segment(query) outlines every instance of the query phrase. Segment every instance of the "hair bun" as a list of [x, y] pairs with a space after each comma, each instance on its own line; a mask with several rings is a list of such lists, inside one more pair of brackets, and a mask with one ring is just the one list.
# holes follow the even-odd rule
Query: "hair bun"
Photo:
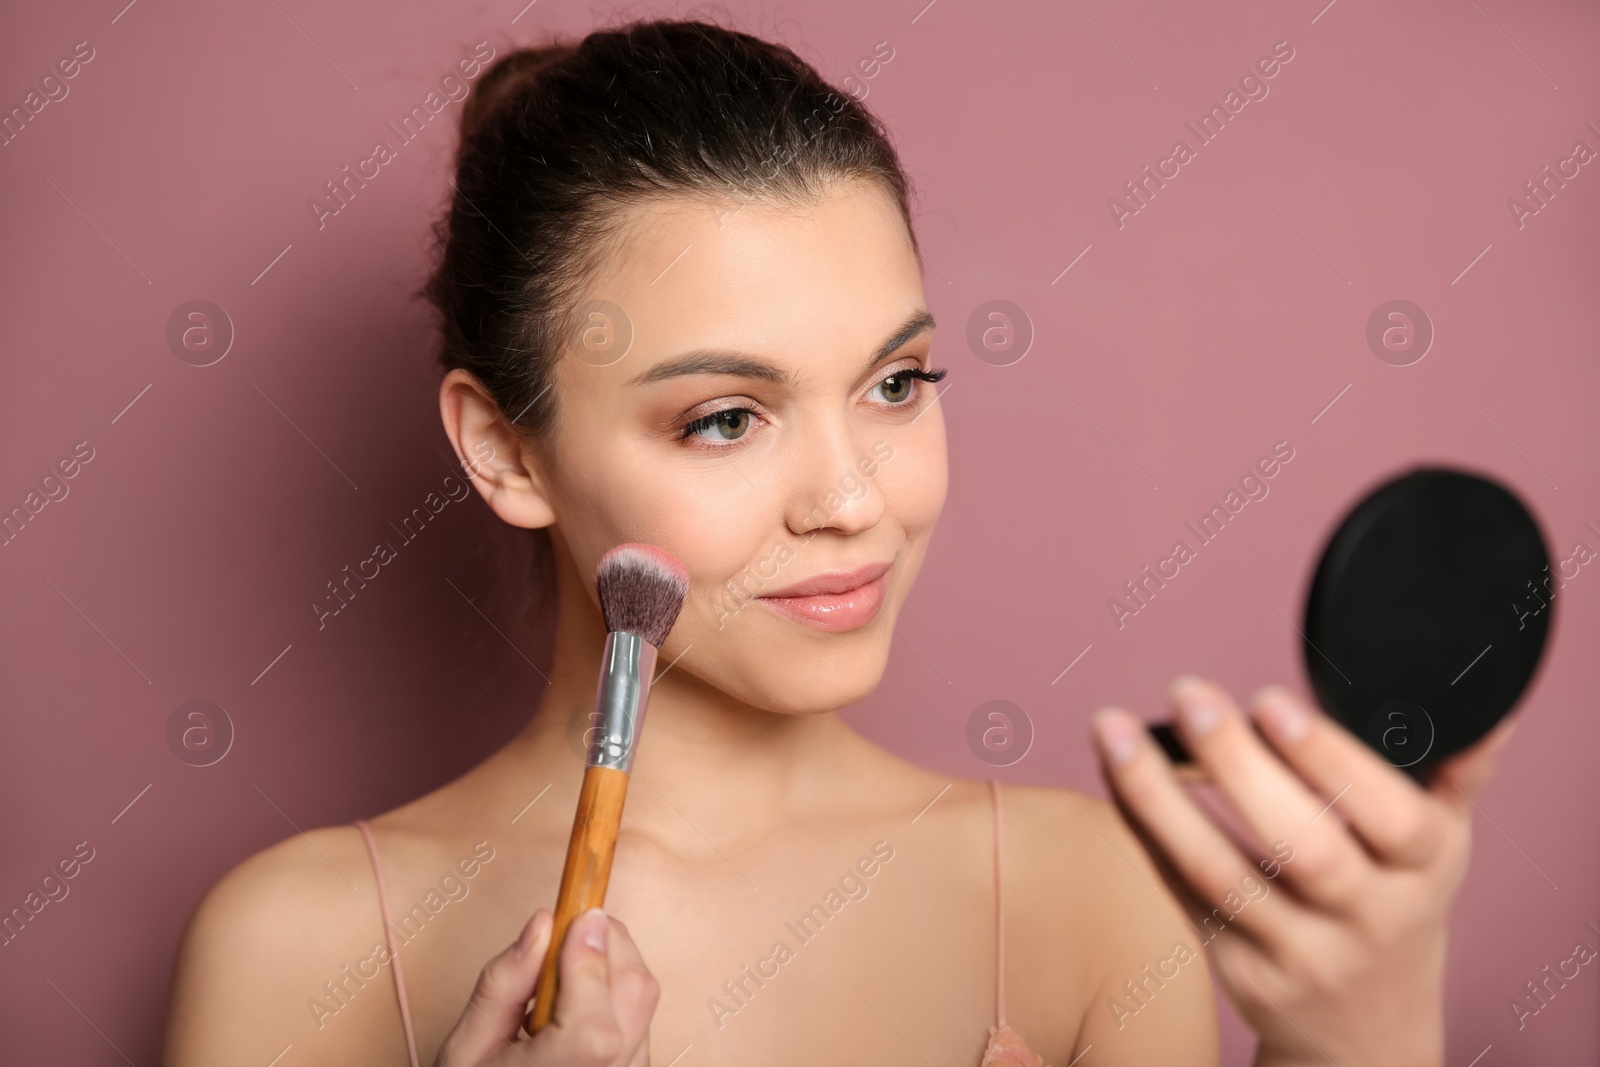
[[567, 43], [553, 42], [545, 45], [514, 50], [507, 53], [493, 63], [474, 84], [464, 105], [461, 120], [461, 140], [463, 144], [480, 128], [487, 117], [497, 106], [539, 73], [559, 60], [575, 53], [578, 46]]

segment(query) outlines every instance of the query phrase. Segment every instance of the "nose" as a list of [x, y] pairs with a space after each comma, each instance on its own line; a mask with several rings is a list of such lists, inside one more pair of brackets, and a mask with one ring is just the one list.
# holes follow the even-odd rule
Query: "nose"
[[797, 442], [792, 472], [793, 486], [786, 521], [791, 531], [802, 536], [830, 530], [847, 535], [869, 530], [883, 518], [887, 503], [877, 480], [878, 457], [847, 419], [839, 418], [819, 427], [804, 439]]

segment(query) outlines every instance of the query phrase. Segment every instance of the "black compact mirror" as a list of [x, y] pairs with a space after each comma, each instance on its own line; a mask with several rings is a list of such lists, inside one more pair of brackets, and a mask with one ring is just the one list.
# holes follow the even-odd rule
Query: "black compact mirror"
[[[1305, 668], [1318, 704], [1392, 764], [1424, 782], [1431, 766], [1482, 739], [1516, 704], [1537, 670], [1552, 622], [1554, 582], [1541, 529], [1526, 506], [1509, 489], [1485, 477], [1454, 469], [1419, 467], [1394, 478], [1367, 495], [1341, 521], [1323, 551], [1305, 602], [1302, 633]], [[1155, 724], [1150, 731], [1176, 763], [1191, 761], [1169, 725]]]

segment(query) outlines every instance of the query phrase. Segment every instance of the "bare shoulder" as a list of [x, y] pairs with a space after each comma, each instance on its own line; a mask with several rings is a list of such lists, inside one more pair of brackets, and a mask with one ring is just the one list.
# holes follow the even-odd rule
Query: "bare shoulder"
[[[1007, 938], [1022, 957], [1012, 975], [1037, 973], [1044, 977], [1034, 994], [1019, 986], [1017, 1010], [1062, 1012], [1069, 1005], [1079, 1013], [1073, 1056], [1092, 1043], [1101, 1062], [1213, 1065], [1217, 1062], [1217, 1030], [1212, 985], [1202, 944], [1143, 844], [1111, 801], [1058, 786], [1003, 786], [1006, 838], [1007, 909], [1030, 934], [1021, 942]], [[1031, 1003], [1045, 997], [1058, 998], [1054, 1004]]]
[[1061, 787], [1009, 785], [1003, 787], [1007, 841], [1007, 870], [1016, 888], [1008, 891], [1009, 907], [1073, 943], [1082, 979], [1093, 982], [1099, 961], [1123, 954], [1125, 943], [1149, 940], [1139, 935], [1151, 926], [1182, 915], [1147, 852], [1114, 805], [1105, 799]]
[[374, 1051], [361, 1017], [376, 1018], [381, 994], [370, 994], [334, 1027], [316, 1002], [342, 1010], [346, 1002], [331, 996], [324, 983], [342, 979], [341, 968], [371, 956], [374, 944], [383, 942], [383, 927], [370, 860], [358, 828], [347, 824], [294, 835], [240, 862], [209, 890], [190, 917], [178, 953], [167, 1024], [164, 1063], [171, 1067], [205, 1063], [270, 1062], [292, 1044], [298, 1062], [350, 1062], [362, 1044]]
[[1008, 835], [1016, 844], [1022, 866], [1048, 876], [1052, 896], [1059, 900], [1063, 892], [1071, 893], [1074, 903], [1082, 905], [1114, 900], [1120, 902], [1120, 910], [1141, 914], [1159, 906], [1169, 895], [1152, 860], [1113, 802], [1096, 796], [1056, 786], [1005, 785], [1003, 789]]

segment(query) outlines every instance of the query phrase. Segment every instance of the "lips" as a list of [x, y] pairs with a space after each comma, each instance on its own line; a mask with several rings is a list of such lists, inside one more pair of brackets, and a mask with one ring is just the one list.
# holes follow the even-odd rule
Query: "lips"
[[773, 593], [760, 596], [757, 600], [776, 612], [795, 621], [829, 632], [841, 632], [856, 629], [871, 621], [878, 613], [885, 596], [890, 563], [872, 563], [847, 571], [827, 572], [799, 581]]
[[763, 598], [799, 598], [825, 594], [843, 594], [859, 588], [884, 575], [891, 567], [891, 563], [870, 563], [848, 571], [827, 572], [810, 577], [769, 593], [763, 594]]

